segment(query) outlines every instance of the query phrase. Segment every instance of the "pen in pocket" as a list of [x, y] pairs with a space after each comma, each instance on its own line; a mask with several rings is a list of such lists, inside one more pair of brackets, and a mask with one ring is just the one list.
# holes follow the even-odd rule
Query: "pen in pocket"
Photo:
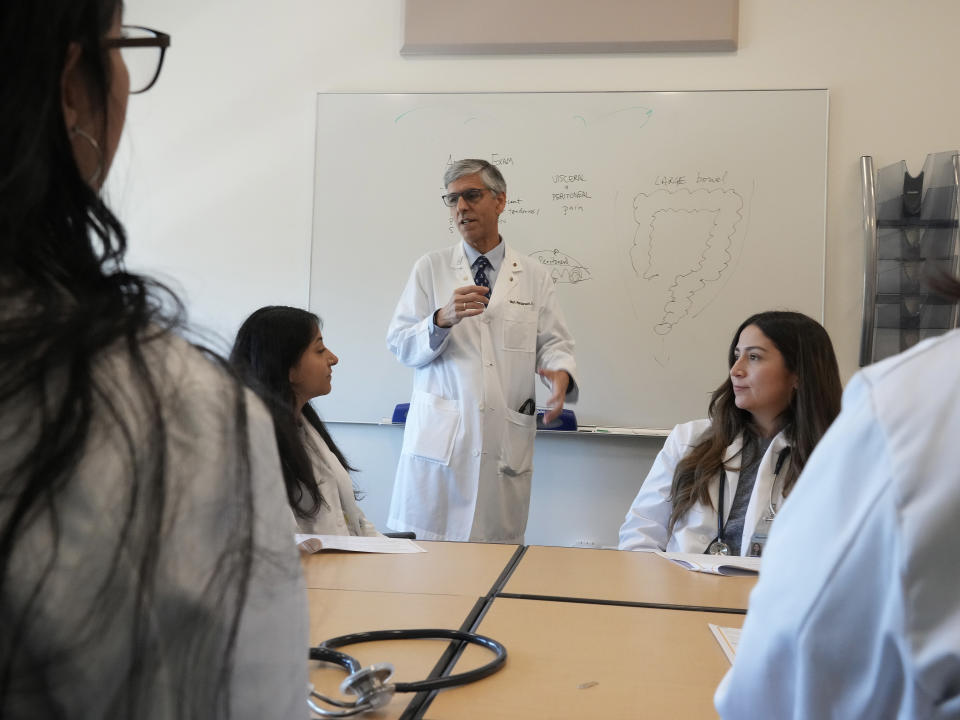
[[527, 415], [534, 415], [535, 409], [535, 401], [532, 397], [523, 402], [518, 411], [519, 413]]

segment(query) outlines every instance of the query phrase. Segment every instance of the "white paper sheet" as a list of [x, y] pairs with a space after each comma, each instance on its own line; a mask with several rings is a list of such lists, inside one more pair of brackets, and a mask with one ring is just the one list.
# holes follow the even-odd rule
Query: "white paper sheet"
[[352, 552], [375, 553], [421, 553], [427, 551], [409, 539], [380, 537], [337, 535], [303, 534], [295, 534], [295, 542], [302, 551], [309, 553], [315, 553], [324, 550], [335, 550]]
[[761, 558], [757, 557], [729, 556], [668, 552], [658, 551], [656, 554], [681, 566], [692, 571], [728, 576], [752, 576], [760, 574]]
[[730, 663], [733, 664], [741, 633], [741, 628], [723, 627], [712, 624], [708, 625]]

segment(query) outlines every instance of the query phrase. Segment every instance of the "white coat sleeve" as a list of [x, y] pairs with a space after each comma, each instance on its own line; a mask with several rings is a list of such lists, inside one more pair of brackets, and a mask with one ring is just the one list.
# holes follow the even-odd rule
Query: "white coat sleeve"
[[306, 667], [302, 660], [309, 647], [306, 593], [298, 552], [292, 548], [295, 526], [283, 486], [279, 457], [269, 415], [248, 391], [250, 469], [256, 506], [254, 528], [256, 547], [245, 606], [238, 632], [234, 661], [231, 718], [304, 718]]
[[383, 535], [378, 531], [373, 523], [368, 520], [361, 510], [358, 518], [362, 537], [363, 536], [372, 537], [383, 537]]
[[759, 581], [754, 590], [734, 665], [717, 690], [714, 703], [723, 718], [810, 718], [931, 717], [906, 709], [917, 696], [908, 679], [910, 662], [902, 637], [904, 553], [899, 546], [891, 459], [882, 429], [876, 418], [868, 384], [857, 375], [845, 393], [843, 411], [817, 447], [772, 528]]
[[388, 348], [400, 362], [409, 367], [419, 367], [427, 364], [443, 353], [449, 342], [449, 332], [435, 348], [430, 345], [430, 330], [433, 323], [433, 314], [445, 300], [438, 300], [434, 295], [431, 281], [432, 271], [428, 258], [421, 258], [415, 265], [397, 305], [387, 331], [386, 342]]
[[576, 381], [576, 364], [574, 356], [574, 341], [557, 300], [553, 281], [544, 273], [545, 280], [540, 284], [543, 295], [538, 326], [537, 347], [537, 369], [565, 370], [574, 382], [573, 388], [567, 392], [566, 402], [576, 402], [579, 395], [579, 385]]
[[343, 508], [348, 517], [349, 523], [355, 525], [360, 536], [375, 537], [383, 537], [372, 522], [368, 520], [356, 500], [353, 483], [345, 467], [343, 473], [338, 475], [338, 490]]
[[[246, 389], [246, 439], [236, 434], [240, 429], [232, 399], [232, 381], [195, 351], [176, 340], [175, 351], [165, 351], [154, 360], [170, 374], [158, 376], [171, 390], [163, 405], [168, 417], [166, 428], [172, 501], [169, 527], [161, 541], [161, 566], [165, 572], [157, 584], [167, 604], [159, 617], [207, 617], [219, 633], [226, 631], [232, 600], [210, 589], [237, 581], [237, 563], [233, 560], [222, 566], [223, 551], [250, 556], [250, 573], [235, 639], [230, 689], [231, 718], [239, 720], [304, 718], [306, 666], [303, 660], [309, 645], [307, 598], [299, 555], [291, 538], [296, 529], [284, 488], [281, 467], [271, 416], [260, 400]], [[237, 536], [233, 523], [247, 497], [239, 492], [236, 474], [242, 466], [244, 444], [249, 465], [252, 536], [250, 545], [229, 545]], [[202, 663], [207, 645], [200, 643], [193, 657]]]
[[681, 426], [676, 426], [665, 442], [629, 510], [619, 533], [619, 550], [665, 550], [669, 537], [667, 528], [672, 507], [670, 495], [674, 473], [677, 465], [689, 448]]

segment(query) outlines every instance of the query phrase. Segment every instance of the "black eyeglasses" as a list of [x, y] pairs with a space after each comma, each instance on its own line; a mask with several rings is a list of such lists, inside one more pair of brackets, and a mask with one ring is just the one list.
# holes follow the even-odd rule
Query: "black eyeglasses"
[[130, 76], [130, 94], [143, 93], [154, 85], [160, 73], [166, 50], [170, 45], [171, 35], [155, 30], [140, 26], [122, 25], [123, 36], [119, 38], [106, 38], [103, 43], [104, 48], [119, 48]]
[[455, 207], [462, 196], [468, 203], [472, 204], [479, 200], [485, 191], [495, 192], [486, 188], [472, 188], [463, 191], [445, 194], [440, 197], [447, 207]]

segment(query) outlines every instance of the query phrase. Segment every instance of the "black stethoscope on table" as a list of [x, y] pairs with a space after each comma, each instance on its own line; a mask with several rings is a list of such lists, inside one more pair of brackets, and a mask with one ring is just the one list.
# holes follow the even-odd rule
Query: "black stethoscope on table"
[[[355, 633], [332, 638], [309, 650], [309, 659], [337, 664], [350, 674], [340, 685], [340, 691], [346, 695], [357, 695], [357, 701], [345, 702], [326, 697], [312, 690], [307, 700], [309, 709], [323, 717], [347, 717], [387, 705], [394, 693], [411, 693], [426, 692], [468, 684], [489, 676], [501, 669], [506, 662], [507, 650], [502, 644], [488, 637], [467, 631], [440, 629], [413, 629], [409, 630], [389, 630]], [[365, 668], [354, 658], [335, 649], [351, 644], [396, 639], [448, 639], [481, 646], [494, 652], [495, 658], [481, 667], [459, 674], [407, 683], [389, 683], [395, 668], [389, 663], [381, 663]], [[340, 710], [331, 710], [320, 707], [313, 699], [319, 700]]]
[[[724, 498], [726, 482], [725, 471], [721, 470], [721, 474], [719, 490], [717, 518], [717, 535], [706, 547], [705, 554], [730, 556], [730, 547], [723, 539], [723, 533], [726, 522], [723, 516], [724, 510]], [[769, 514], [761, 521], [767, 529], [777, 514], [773, 504], [773, 498], [780, 472], [785, 462], [789, 457], [792, 448], [788, 446], [780, 450], [774, 471], [774, 477], [771, 487], [769, 503]], [[762, 547], [766, 539], [766, 533], [762, 534], [762, 539], [756, 534], [751, 540], [751, 548], [755, 547], [762, 552]]]

